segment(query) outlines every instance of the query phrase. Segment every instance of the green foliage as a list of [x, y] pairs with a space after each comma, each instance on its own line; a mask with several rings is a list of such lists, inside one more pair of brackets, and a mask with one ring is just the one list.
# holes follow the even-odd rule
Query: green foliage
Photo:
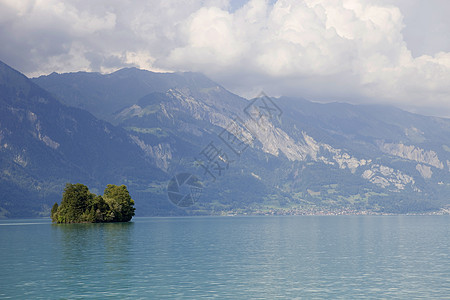
[[64, 191], [62, 200], [60, 205], [57, 211], [58, 216], [57, 221], [59, 223], [78, 223], [85, 222], [85, 211], [89, 209], [89, 203], [91, 202], [95, 195], [89, 192], [88, 187], [82, 184], [73, 184], [67, 183]]
[[55, 202], [55, 203], [52, 208], [51, 211], [51, 216], [52, 222], [57, 222], [58, 218], [57, 214], [58, 208], [58, 203]]
[[104, 192], [104, 198], [110, 209], [110, 213], [109, 217], [115, 222], [127, 222], [131, 220], [135, 213], [134, 202], [131, 198], [127, 189], [125, 185], [118, 186], [109, 184]]
[[90, 192], [87, 186], [80, 184], [73, 184], [67, 183], [62, 197], [61, 206], [56, 203], [52, 206], [51, 216], [53, 222], [62, 223], [87, 223], [110, 222], [129, 222], [134, 215], [134, 202], [130, 196], [126, 186], [107, 185], [104, 196], [96, 195]]
[[105, 201], [102, 196], [98, 195], [93, 199], [93, 200], [91, 204], [90, 213], [93, 217], [96, 223], [97, 222], [101, 222], [110, 221], [107, 219], [107, 215], [110, 209], [108, 205]]

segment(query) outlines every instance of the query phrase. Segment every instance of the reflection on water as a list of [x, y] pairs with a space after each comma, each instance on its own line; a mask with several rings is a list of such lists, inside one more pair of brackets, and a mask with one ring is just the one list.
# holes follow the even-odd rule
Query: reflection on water
[[[70, 290], [70, 295], [88, 295], [100, 292], [107, 296], [109, 290], [117, 290], [116, 284], [121, 282], [125, 278], [130, 275], [131, 269], [131, 240], [133, 235], [134, 223], [129, 223], [82, 224], [68, 224], [52, 225], [53, 234], [59, 236], [58, 238], [61, 242], [59, 261], [57, 264], [64, 274], [63, 282], [66, 289]], [[102, 282], [102, 287], [98, 286], [98, 281]]]
[[61, 235], [62, 251], [69, 262], [75, 257], [79, 260], [88, 259], [90, 256], [101, 255], [107, 260], [115, 258], [122, 260], [127, 256], [130, 246], [130, 239], [133, 234], [134, 223], [116, 223], [94, 224], [53, 224], [52, 228], [56, 233]]

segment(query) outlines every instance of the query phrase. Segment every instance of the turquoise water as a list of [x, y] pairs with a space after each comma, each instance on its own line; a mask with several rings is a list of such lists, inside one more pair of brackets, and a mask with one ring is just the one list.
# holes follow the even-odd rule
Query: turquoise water
[[380, 298], [399, 298], [450, 299], [450, 216], [299, 216], [295, 217], [200, 217], [178, 218], [134, 218], [132, 223], [112, 224], [51, 225], [48, 220], [0, 220], [0, 298], [25, 299], [65, 299], [106, 298], [159, 299], [163, 298], [188, 299], [214, 298], [223, 299], [329, 298], [337, 299]]

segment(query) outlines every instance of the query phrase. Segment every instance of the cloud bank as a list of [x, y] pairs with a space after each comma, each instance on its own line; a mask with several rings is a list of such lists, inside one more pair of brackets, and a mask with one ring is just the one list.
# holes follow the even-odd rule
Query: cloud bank
[[246, 97], [255, 96], [261, 89], [273, 96], [287, 95], [322, 101], [345, 101], [357, 103], [384, 103], [432, 114], [450, 116], [450, 52], [443, 51], [430, 54], [414, 56], [404, 37], [404, 16], [401, 10], [387, 1], [365, 0], [279, 0], [274, 3], [262, 0], [250, 0], [237, 9], [232, 9], [228, 1], [202, 1], [198, 0], [180, 1], [127, 1], [111, 0], [85, 1], [29, 0], [0, 0], [0, 59], [30, 76], [35, 76], [52, 72], [87, 71], [110, 72], [122, 67], [133, 66], [155, 71], [195, 71], [202, 72], [231, 90]]

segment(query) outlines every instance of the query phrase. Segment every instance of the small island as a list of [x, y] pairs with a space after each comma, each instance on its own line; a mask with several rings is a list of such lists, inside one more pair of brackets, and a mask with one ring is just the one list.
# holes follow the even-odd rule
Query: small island
[[94, 223], [117, 222], [129, 222], [135, 214], [134, 202], [131, 198], [125, 185], [120, 186], [108, 184], [105, 190], [103, 196], [94, 194], [90, 192], [87, 186], [79, 183], [75, 184], [67, 183], [65, 187], [62, 199], [61, 204], [55, 203], [52, 208], [51, 213], [52, 222], [59, 223]]

